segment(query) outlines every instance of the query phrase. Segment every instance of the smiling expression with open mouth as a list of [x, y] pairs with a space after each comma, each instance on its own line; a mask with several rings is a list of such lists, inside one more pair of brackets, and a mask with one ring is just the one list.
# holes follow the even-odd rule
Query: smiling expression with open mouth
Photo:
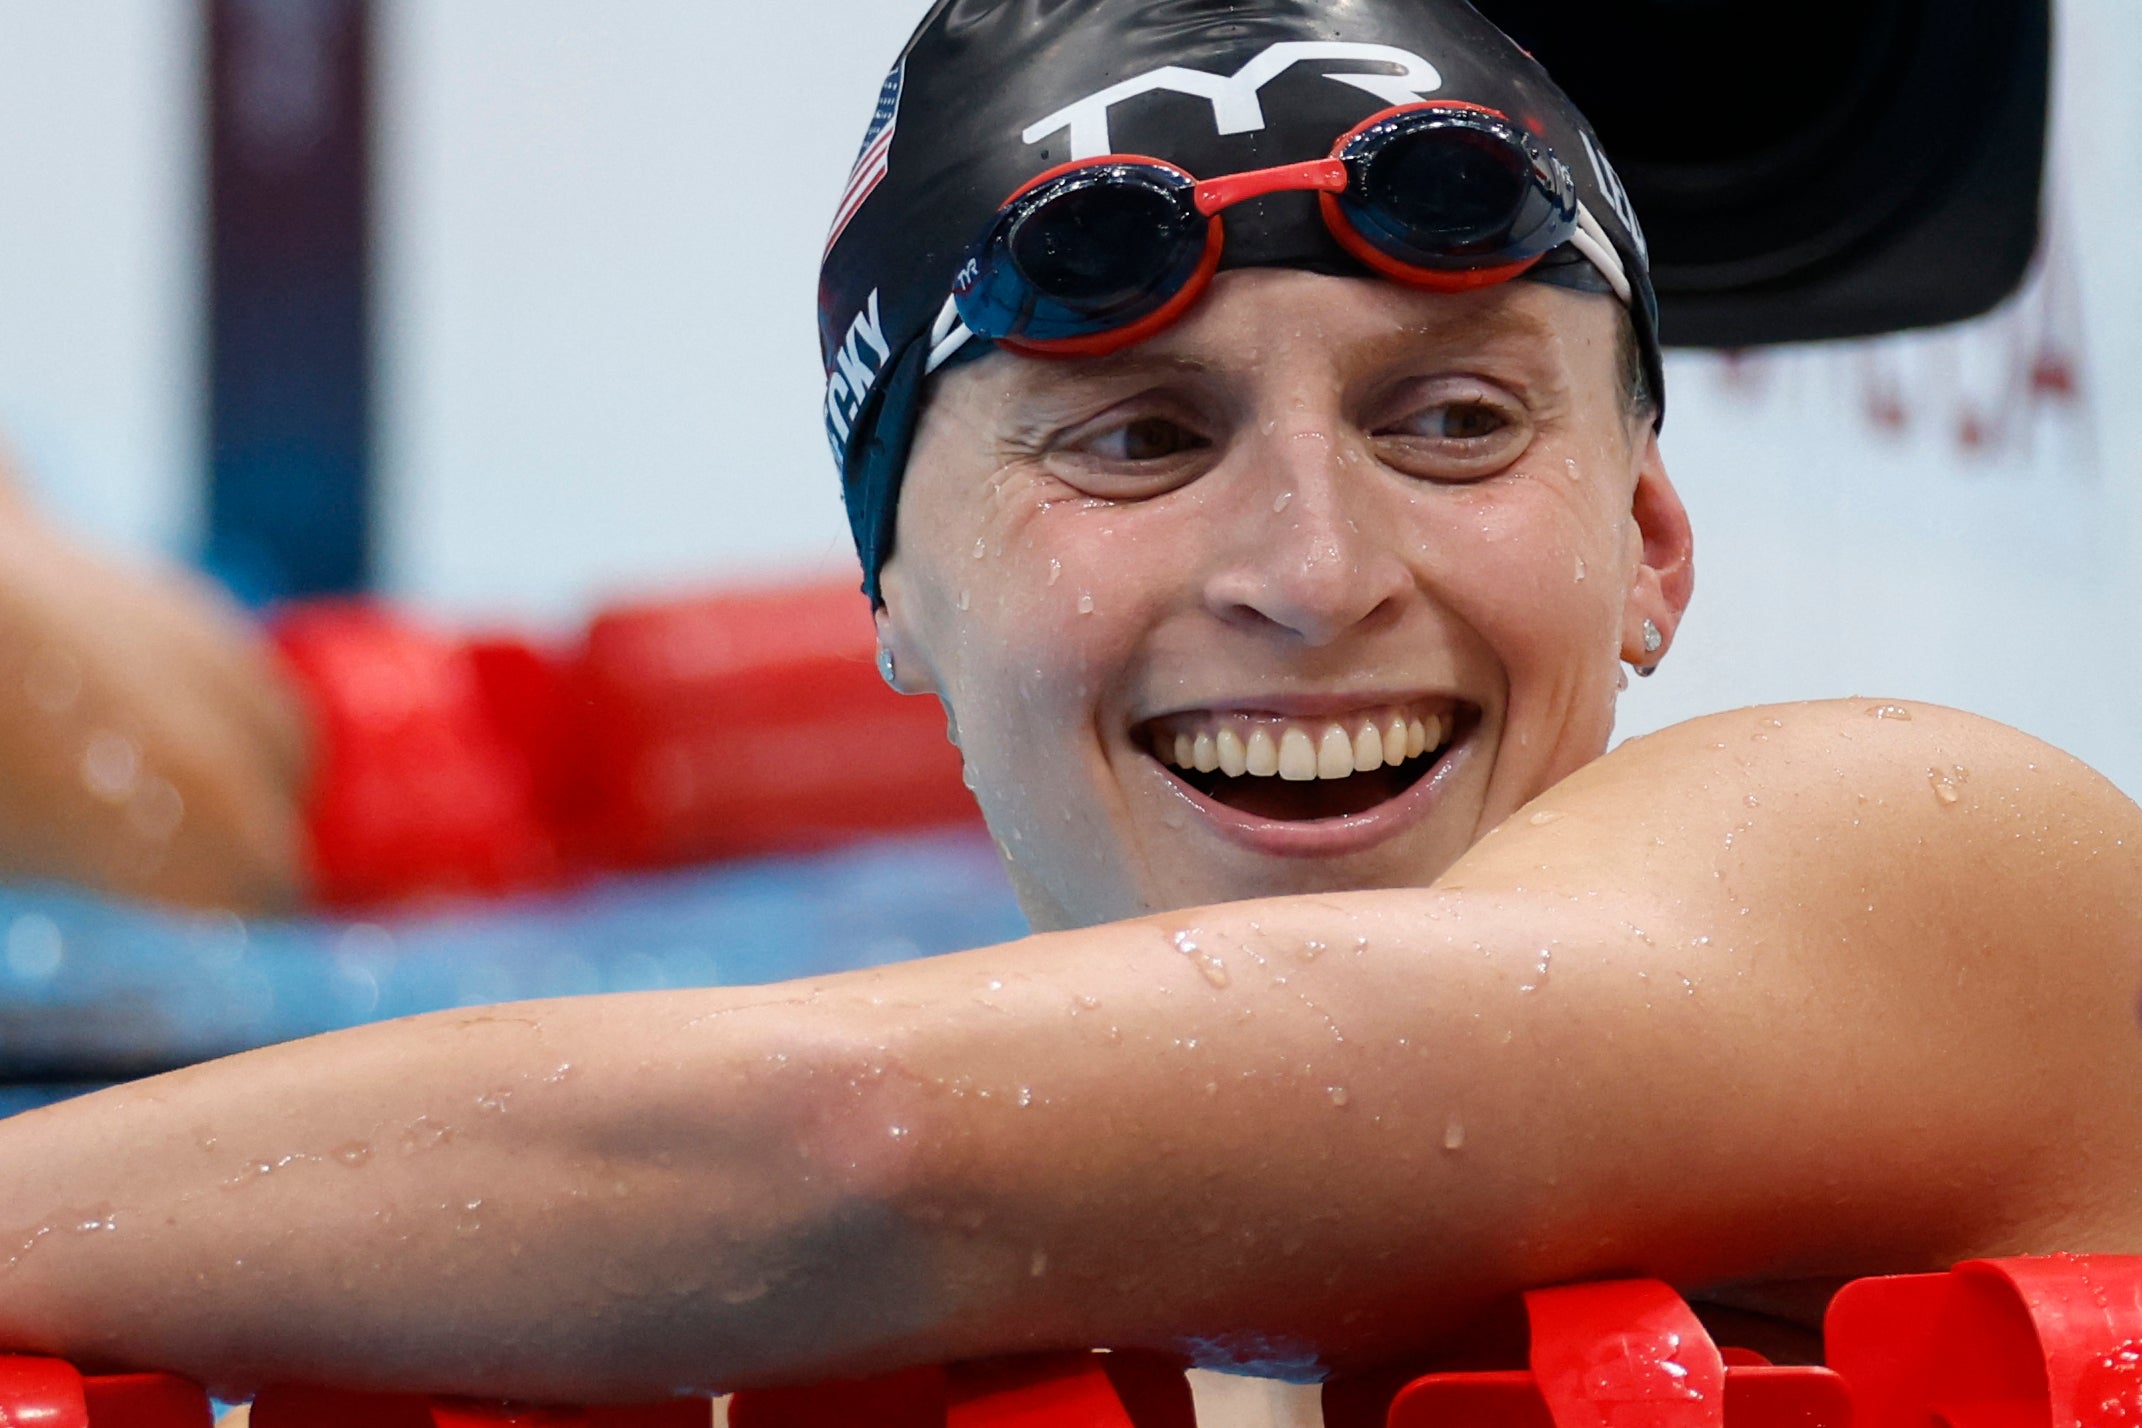
[[1111, 357], [1054, 363], [996, 353], [938, 376], [909, 469], [880, 623], [906, 687], [946, 698], [984, 810], [1036, 927], [1069, 926], [1250, 896], [1428, 884], [1509, 813], [1606, 748], [1623, 658], [1647, 617], [1670, 635], [1682, 598], [1662, 571], [1687, 559], [1687, 530], [1646, 428], [1638, 433], [1623, 398], [1613, 300], [1525, 283], [1455, 297], [1282, 269], [1224, 272], [1196, 310], [1161, 336]]

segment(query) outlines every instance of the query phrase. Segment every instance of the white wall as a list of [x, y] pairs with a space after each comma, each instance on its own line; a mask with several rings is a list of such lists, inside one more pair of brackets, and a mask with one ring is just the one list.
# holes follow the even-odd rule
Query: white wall
[[817, 407], [822, 394], [815, 337], [816, 268], [829, 218], [886, 71], [924, 7], [918, 0], [851, 0], [816, 5], [816, 23], [799, 24], [798, 7], [681, 0], [387, 0], [382, 9], [384, 338], [387, 579], [403, 594], [456, 613], [575, 612], [599, 592], [773, 568], [853, 564]]
[[45, 506], [133, 551], [190, 548], [199, 514], [196, 479], [200, 463], [198, 203], [200, 163], [194, 6], [175, 0], [0, 0], [0, 430]]

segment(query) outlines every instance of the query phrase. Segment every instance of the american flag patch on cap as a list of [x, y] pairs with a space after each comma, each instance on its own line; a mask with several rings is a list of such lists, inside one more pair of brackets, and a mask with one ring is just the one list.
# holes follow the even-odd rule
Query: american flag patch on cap
[[858, 211], [888, 172], [890, 150], [893, 140], [904, 82], [904, 58], [887, 76], [882, 86], [874, 113], [838, 208], [825, 247], [829, 251]]

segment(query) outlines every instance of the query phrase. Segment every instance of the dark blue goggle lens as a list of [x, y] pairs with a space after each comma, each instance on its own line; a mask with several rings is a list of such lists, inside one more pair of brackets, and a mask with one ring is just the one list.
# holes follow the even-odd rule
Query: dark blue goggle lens
[[1350, 177], [1338, 207], [1356, 233], [1395, 260], [1425, 268], [1456, 270], [1528, 261], [1563, 245], [1577, 229], [1577, 181], [1511, 124], [1486, 113], [1430, 110], [1400, 115], [1364, 129], [1342, 151]]
[[1419, 267], [1457, 270], [1530, 261], [1565, 243], [1577, 228], [1577, 199], [1571, 175], [1504, 120], [1485, 114], [1430, 110], [1397, 115], [1356, 135], [1339, 155], [1348, 163], [1350, 182], [1336, 204], [1358, 235], [1397, 261]]
[[1044, 341], [1082, 337], [1126, 326], [1153, 312], [1190, 281], [1204, 255], [1209, 223], [1195, 208], [1193, 180], [1157, 166], [1125, 163], [1093, 166], [1049, 181], [1011, 203], [972, 250], [955, 291], [955, 303], [966, 326], [981, 338]]

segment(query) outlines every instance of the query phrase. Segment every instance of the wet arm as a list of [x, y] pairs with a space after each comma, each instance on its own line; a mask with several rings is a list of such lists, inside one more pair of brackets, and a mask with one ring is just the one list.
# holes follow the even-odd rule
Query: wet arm
[[[420, 1019], [282, 1047], [0, 1126], [0, 1201], [27, 1230], [0, 1299], [0, 1342], [188, 1369], [226, 1382], [285, 1376], [586, 1399], [1097, 1342], [1364, 1363], [1436, 1338], [1515, 1287], [1611, 1271], [1659, 1273], [1686, 1285], [1927, 1266], [1966, 1254], [2058, 1248], [2133, 1249], [2136, 1114], [2117, 1087], [2142, 1074], [2135, 1030], [2137, 834], [2132, 807], [2051, 750], [1930, 710], [1907, 729], [1824, 709], [1709, 720], [1623, 751], [1562, 786], [1478, 848], [1435, 889], [1250, 903], [1051, 937], [802, 986], [555, 1003]], [[1970, 763], [1944, 798], [1926, 771]]]

